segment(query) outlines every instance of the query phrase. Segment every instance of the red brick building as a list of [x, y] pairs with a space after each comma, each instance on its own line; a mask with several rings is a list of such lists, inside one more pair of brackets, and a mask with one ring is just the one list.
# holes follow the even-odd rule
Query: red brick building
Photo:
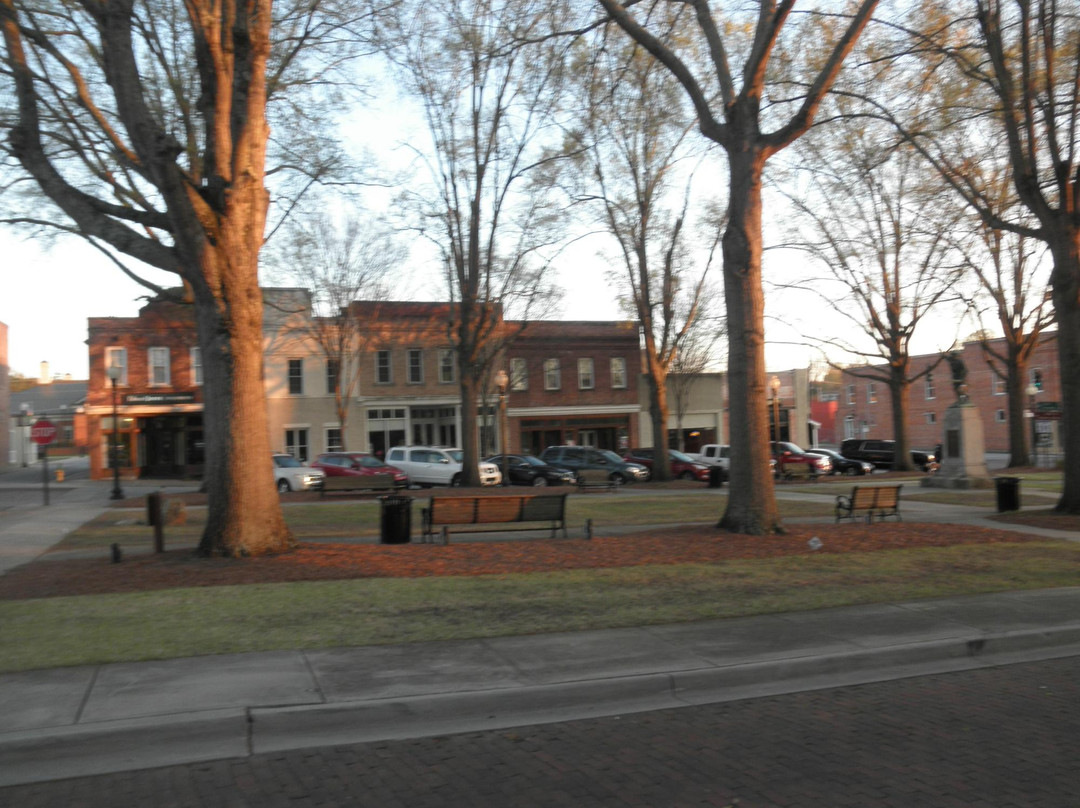
[[[616, 451], [638, 445], [640, 430], [639, 418], [643, 416], [640, 393], [641, 359], [638, 323], [631, 321], [538, 321], [527, 324], [506, 351], [510, 386], [508, 401], [510, 450], [537, 454], [550, 445], [572, 444], [592, 446]], [[507, 323], [509, 329], [519, 324]]]
[[88, 322], [90, 376], [86, 406], [92, 478], [105, 478], [111, 474], [114, 386], [105, 371], [109, 365], [119, 366], [120, 374], [115, 387], [117, 418], [117, 455], [121, 476], [199, 476], [203, 466], [202, 366], [192, 305], [155, 299], [142, 308], [136, 318], [90, 318]]
[[[888, 387], [882, 382], [875, 382], [844, 372], [842, 380], [841, 393], [836, 415], [837, 440], [848, 438], [892, 438], [894, 431]], [[1004, 382], [998, 378], [988, 363], [989, 356], [979, 341], [963, 344], [961, 355], [967, 370], [968, 397], [981, 413], [986, 451], [1005, 452], [1009, 451], [1008, 401]], [[932, 449], [941, 442], [945, 409], [956, 401], [948, 363], [942, 360], [928, 375], [912, 384], [908, 389], [909, 441], [912, 448]], [[1052, 454], [1060, 451], [1060, 376], [1055, 333], [1045, 334], [1029, 362], [1027, 386], [1033, 384], [1039, 391], [1035, 397], [1035, 425], [1039, 436], [1039, 451]], [[911, 370], [913, 376], [940, 360], [939, 353], [912, 357]], [[1029, 409], [1032, 402], [1025, 402], [1025, 407]]]

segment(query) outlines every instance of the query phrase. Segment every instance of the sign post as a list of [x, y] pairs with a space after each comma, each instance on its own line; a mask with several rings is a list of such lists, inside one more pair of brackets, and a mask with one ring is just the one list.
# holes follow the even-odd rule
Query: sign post
[[[54, 424], [46, 419], [40, 419], [31, 426], [31, 439], [38, 445], [44, 447], [55, 440], [58, 431]], [[49, 506], [48, 467], [47, 460], [48, 456], [46, 448], [43, 455], [43, 482], [44, 504]]]

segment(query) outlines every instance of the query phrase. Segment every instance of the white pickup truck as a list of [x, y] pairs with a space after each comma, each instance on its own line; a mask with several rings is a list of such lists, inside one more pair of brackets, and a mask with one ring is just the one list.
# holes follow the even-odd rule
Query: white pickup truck
[[715, 444], [706, 444], [701, 446], [699, 452], [690, 455], [696, 460], [707, 465], [716, 465], [722, 467], [726, 473], [730, 471], [730, 447], [727, 445]]

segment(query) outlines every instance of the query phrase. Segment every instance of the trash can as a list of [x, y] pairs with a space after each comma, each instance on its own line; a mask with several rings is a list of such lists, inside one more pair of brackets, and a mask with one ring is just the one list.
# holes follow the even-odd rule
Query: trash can
[[996, 490], [997, 512], [1016, 511], [1020, 509], [1020, 498], [1019, 493], [1020, 477], [994, 477]]
[[723, 468], [717, 465], [712, 465], [709, 469], [709, 478], [708, 487], [713, 488], [721, 488], [725, 477]]
[[406, 543], [410, 542], [411, 526], [411, 509], [412, 497], [400, 495], [380, 496], [381, 507], [380, 520], [380, 540], [382, 544], [395, 544]]

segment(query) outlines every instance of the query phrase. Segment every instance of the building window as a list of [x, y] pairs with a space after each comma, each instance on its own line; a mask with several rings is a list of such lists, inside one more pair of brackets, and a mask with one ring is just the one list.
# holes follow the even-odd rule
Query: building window
[[[128, 368], [126, 352], [126, 348], [120, 347], [109, 347], [105, 349], [105, 367], [108, 368], [115, 365], [121, 367], [121, 373], [117, 380], [117, 386], [128, 386]], [[112, 384], [107, 375], [108, 384]]]
[[527, 361], [523, 358], [512, 358], [510, 361], [510, 389], [517, 392], [526, 391], [528, 386]]
[[391, 361], [391, 352], [388, 350], [377, 350], [376, 356], [375, 382], [378, 384], [389, 384], [392, 382]]
[[422, 351], [419, 349], [409, 349], [407, 352], [407, 381], [411, 384], [419, 384], [423, 382], [422, 363]]
[[340, 427], [327, 427], [325, 437], [326, 451], [330, 452], [339, 451], [343, 449], [341, 438], [341, 431]]
[[611, 385], [613, 389], [627, 389], [626, 359], [621, 357], [616, 357], [611, 359], [610, 363]]
[[847, 384], [846, 387], [846, 403], [849, 405], [854, 405], [856, 402], [856, 389], [855, 384]]
[[285, 430], [285, 451], [301, 462], [307, 462], [309, 458], [308, 428], [291, 428]]
[[1005, 395], [1007, 391], [1006, 386], [1006, 381], [995, 373], [992, 373], [992, 394], [996, 396]]
[[936, 399], [936, 393], [934, 385], [933, 374], [929, 372], [925, 378], [925, 400], [932, 400]]
[[846, 415], [843, 423], [844, 433], [844, 439], [852, 439], [856, 437], [855, 418], [851, 415]]
[[203, 382], [203, 366], [202, 361], [201, 348], [197, 347], [192, 347], [190, 351], [191, 386], [202, 386]]
[[339, 362], [334, 359], [327, 359], [326, 364], [326, 382], [328, 395], [336, 395], [338, 391], [339, 379]]
[[584, 390], [590, 390], [594, 388], [594, 364], [592, 358], [578, 358], [578, 379], [579, 389]]
[[936, 423], [936, 412], [925, 412], [925, 422], [932, 425]]
[[303, 395], [303, 359], [288, 359], [288, 391], [290, 395]]
[[561, 386], [560, 367], [559, 359], [554, 358], [544, 360], [544, 386], [545, 390], [559, 390]]
[[438, 354], [439, 362], [439, 382], [445, 384], [453, 383], [457, 380], [455, 370], [456, 366], [455, 353], [454, 349], [440, 349]]
[[1004, 409], [1000, 409], [995, 412], [995, 422], [1000, 424], [1007, 423], [1007, 418], [1006, 412]]
[[151, 347], [148, 351], [148, 385], [153, 386], [166, 386], [170, 384], [170, 374], [169, 351], [168, 347]]
[[1031, 372], [1031, 382], [1037, 390], [1041, 392], [1043, 389], [1043, 375], [1040, 368], [1034, 368]]
[[877, 403], [876, 387], [876, 383], [872, 382], [868, 382], [866, 386], [867, 402], [869, 404]]

